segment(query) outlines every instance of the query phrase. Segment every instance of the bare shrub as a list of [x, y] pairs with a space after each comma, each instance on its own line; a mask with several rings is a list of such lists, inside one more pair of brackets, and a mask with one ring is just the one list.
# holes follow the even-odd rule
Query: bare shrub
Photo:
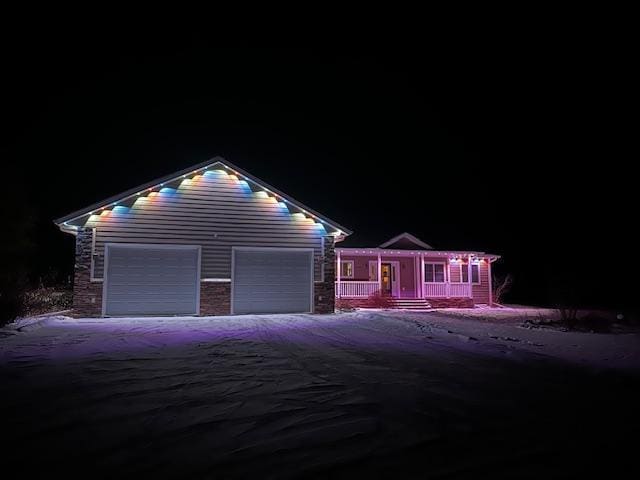
[[22, 313], [27, 316], [38, 315], [45, 313], [67, 310], [71, 308], [72, 304], [72, 289], [57, 287], [41, 287], [26, 291], [22, 296]]
[[493, 275], [492, 283], [493, 285], [493, 300], [495, 303], [502, 304], [504, 300], [505, 295], [508, 294], [512, 287], [513, 283], [513, 275], [507, 274], [503, 276]]
[[346, 312], [350, 311], [354, 311], [355, 309], [351, 300], [349, 299], [337, 298], [335, 301], [335, 309], [338, 311]]
[[368, 301], [370, 307], [375, 308], [387, 309], [393, 307], [393, 301], [391, 297], [383, 295], [379, 291], [369, 296]]
[[550, 318], [545, 315], [539, 313], [534, 316], [524, 316], [521, 325], [525, 328], [532, 328], [551, 327], [554, 323], [558, 323], [552, 318]]
[[574, 307], [563, 306], [558, 308], [558, 311], [560, 315], [560, 319], [561, 323], [565, 325], [569, 329], [571, 330], [575, 328], [577, 321], [577, 315], [578, 309]]

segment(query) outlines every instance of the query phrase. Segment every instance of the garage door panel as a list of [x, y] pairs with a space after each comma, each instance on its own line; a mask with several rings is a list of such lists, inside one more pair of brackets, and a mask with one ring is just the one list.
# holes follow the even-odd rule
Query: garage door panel
[[248, 314], [252, 313], [257, 314], [282, 313], [309, 313], [309, 302], [301, 300], [295, 301], [287, 300], [287, 304], [286, 308], [282, 308], [282, 302], [278, 302], [272, 297], [268, 297], [264, 299], [252, 299], [249, 301], [245, 302], [240, 306], [236, 304], [237, 311], [233, 310], [235, 314]]
[[311, 291], [313, 279], [312, 252], [307, 250], [250, 250], [236, 249], [234, 253], [233, 292], [233, 313], [295, 313], [311, 311]]
[[108, 314], [111, 316], [131, 316], [136, 315], [145, 316], [156, 315], [160, 316], [173, 315], [190, 315], [193, 313], [189, 313], [193, 307], [193, 302], [186, 302], [182, 303], [173, 301], [171, 302], [150, 302], [152, 301], [142, 302], [138, 300], [131, 302], [123, 302], [113, 303]]
[[108, 245], [105, 285], [105, 314], [113, 316], [132, 315], [190, 315], [198, 313], [199, 263], [199, 248], [174, 246], [176, 247], [161, 248], [151, 245], [140, 246]]
[[285, 287], [280, 291], [274, 287], [274, 284], [256, 286], [254, 285], [249, 285], [243, 286], [235, 285], [235, 293], [254, 298], [270, 297], [286, 299], [289, 298], [293, 299], [297, 298], [301, 298], [306, 301], [310, 295], [308, 285], [303, 285], [302, 288], [299, 284], [293, 285], [278, 283], [276, 287]]
[[[109, 292], [112, 298], [119, 295], [126, 295], [134, 288], [137, 295], [140, 296], [161, 296], [166, 294], [163, 288], [159, 289], [157, 285], [137, 284], [133, 283], [128, 285], [110, 285]], [[174, 285], [168, 284], [163, 287], [170, 289], [171, 298], [175, 298], [182, 297], [192, 299], [194, 290], [193, 285]]]

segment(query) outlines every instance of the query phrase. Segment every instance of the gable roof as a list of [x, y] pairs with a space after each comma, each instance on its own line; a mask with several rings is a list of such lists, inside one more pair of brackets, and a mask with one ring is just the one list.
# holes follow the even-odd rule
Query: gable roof
[[411, 234], [405, 232], [401, 234], [394, 237], [380, 245], [379, 244], [379, 248], [387, 248], [389, 247], [397, 249], [416, 249], [417, 246], [419, 249], [432, 250], [432, 247]]
[[217, 156], [211, 159], [193, 166], [165, 176], [151, 181], [128, 190], [54, 220], [55, 225], [60, 226], [68, 222], [90, 214], [96, 211], [137, 195], [142, 192], [172, 181], [184, 176], [192, 175], [212, 167], [221, 166], [236, 175], [266, 191], [284, 200], [284, 202], [292, 205], [303, 212], [316, 218], [337, 230], [339, 235], [349, 235], [354, 232], [310, 208], [233, 164], [222, 157]]

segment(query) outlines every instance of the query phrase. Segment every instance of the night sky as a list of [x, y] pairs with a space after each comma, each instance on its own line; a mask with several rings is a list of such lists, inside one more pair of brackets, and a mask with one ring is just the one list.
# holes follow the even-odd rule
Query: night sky
[[147, 181], [220, 155], [355, 232], [343, 245], [374, 246], [406, 230], [439, 249], [472, 249], [503, 255], [496, 269], [516, 276], [511, 302], [549, 304], [559, 290], [569, 289], [582, 304], [630, 307], [635, 290], [637, 178], [628, 163], [637, 160], [622, 147], [630, 133], [617, 110], [625, 108], [621, 91], [625, 76], [617, 61], [594, 48], [585, 51], [512, 46], [444, 50], [422, 45], [316, 51], [312, 50], [218, 49], [207, 36], [175, 39], [120, 35], [117, 39], [40, 34], [15, 44], [4, 60], [3, 217], [34, 214], [35, 226], [28, 239], [35, 245], [29, 259], [32, 279], [53, 268], [62, 278], [73, 269], [73, 238], [58, 231], [51, 220]]

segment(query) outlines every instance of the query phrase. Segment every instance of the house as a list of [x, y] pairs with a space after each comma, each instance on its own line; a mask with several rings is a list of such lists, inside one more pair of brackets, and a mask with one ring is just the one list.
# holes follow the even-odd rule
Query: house
[[374, 248], [336, 248], [336, 295], [342, 306], [364, 307], [380, 305], [379, 295], [389, 300], [383, 303], [387, 306], [409, 309], [421, 309], [433, 307], [472, 307], [477, 304], [492, 304], [491, 265], [499, 256], [476, 251], [435, 250], [429, 245], [408, 233], [403, 233]]
[[329, 313], [334, 311], [336, 300], [366, 307], [377, 292], [402, 301], [441, 302], [456, 304], [490, 303], [490, 262], [497, 257], [477, 252], [438, 252], [414, 237], [404, 234], [375, 249], [336, 249], [335, 245], [353, 232], [315, 211], [222, 158], [217, 157], [195, 166], [152, 181], [57, 219], [55, 223], [62, 231], [76, 236], [73, 309], [76, 316], [213, 315], [260, 313]]

